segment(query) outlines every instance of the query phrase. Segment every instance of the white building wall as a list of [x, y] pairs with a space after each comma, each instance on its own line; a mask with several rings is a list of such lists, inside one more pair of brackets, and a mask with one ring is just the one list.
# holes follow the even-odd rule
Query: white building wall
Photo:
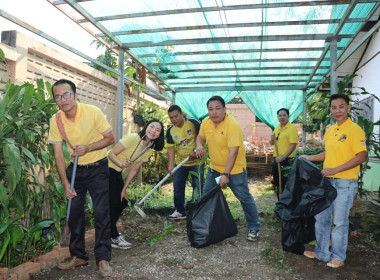
[[[363, 57], [356, 73], [358, 76], [354, 78], [353, 83], [353, 87], [364, 87], [367, 92], [374, 94], [380, 99], [380, 36], [379, 32], [376, 32], [373, 37]], [[373, 121], [378, 121], [380, 118], [380, 105], [379, 101], [375, 101], [373, 110], [374, 116]], [[379, 127], [376, 128], [377, 133], [379, 133]]]

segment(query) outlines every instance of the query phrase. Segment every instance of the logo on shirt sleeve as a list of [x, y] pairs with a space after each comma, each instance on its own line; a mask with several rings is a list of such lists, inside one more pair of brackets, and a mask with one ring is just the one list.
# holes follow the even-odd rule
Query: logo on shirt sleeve
[[188, 129], [187, 132], [188, 135], [192, 135], [192, 129]]

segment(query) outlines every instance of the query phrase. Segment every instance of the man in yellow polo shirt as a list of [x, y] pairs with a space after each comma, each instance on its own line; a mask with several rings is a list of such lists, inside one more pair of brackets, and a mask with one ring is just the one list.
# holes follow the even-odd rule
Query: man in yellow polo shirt
[[255, 241], [259, 238], [260, 225], [256, 205], [253, 197], [249, 191], [246, 164], [245, 148], [243, 142], [243, 136], [241, 128], [237, 122], [233, 117], [226, 114], [225, 100], [219, 96], [213, 96], [207, 101], [207, 105], [209, 116], [202, 123], [200, 131], [197, 137], [196, 156], [201, 158], [206, 152], [204, 145], [207, 141], [210, 160], [210, 166], [206, 177], [206, 181], [203, 188], [203, 194], [209, 192], [215, 185], [215, 179], [219, 180], [218, 184], [221, 187], [228, 185], [239, 200], [242, 206], [248, 226], [248, 231], [247, 240], [251, 241]]
[[[106, 147], [114, 143], [111, 127], [104, 115], [97, 107], [87, 104], [77, 103], [76, 85], [70, 80], [60, 79], [52, 87], [52, 92], [55, 100], [60, 110], [51, 118], [48, 142], [53, 144], [56, 165], [67, 199], [72, 201], [69, 223], [71, 234], [69, 249], [71, 256], [68, 262], [59, 264], [58, 268], [63, 270], [88, 265], [88, 256], [85, 250], [85, 242], [84, 237], [85, 225], [84, 204], [87, 191], [89, 191], [92, 199], [95, 221], [95, 227], [96, 235], [94, 252], [99, 271], [102, 276], [112, 276], [112, 270], [109, 264], [111, 257], [110, 218], [109, 210], [108, 165]], [[71, 157], [78, 156], [78, 166], [75, 181], [74, 191], [70, 191], [70, 182], [73, 169], [72, 163], [66, 168], [62, 144], [63, 137], [57, 125], [63, 125], [68, 142], [73, 146], [69, 148]]]
[[[289, 158], [294, 157], [296, 148], [298, 141], [298, 132], [295, 126], [289, 122], [289, 110], [285, 108], [282, 108], [277, 111], [277, 115], [279, 123], [275, 128], [271, 137], [271, 144], [277, 146], [277, 150], [275, 146], [273, 154], [274, 159], [272, 165], [272, 170], [274, 186], [276, 187], [277, 198], [280, 199], [279, 172], [279, 168], [278, 164], [280, 164], [280, 169], [290, 165]], [[286, 183], [287, 179], [281, 171], [281, 192], [284, 187]], [[278, 148], [278, 154], [276, 153]]]
[[305, 251], [304, 255], [309, 258], [315, 258], [327, 262], [327, 266], [334, 268], [342, 267], [346, 258], [346, 252], [348, 243], [349, 223], [349, 213], [353, 204], [354, 198], [358, 190], [358, 175], [360, 168], [360, 164], [366, 160], [366, 143], [365, 134], [361, 127], [351, 121], [348, 115], [351, 108], [348, 95], [343, 94], [335, 94], [330, 96], [330, 112], [336, 121], [327, 131], [324, 138], [325, 146], [325, 152], [320, 154], [307, 156], [303, 155], [299, 158], [305, 158], [311, 161], [324, 161], [323, 169], [321, 172], [322, 176], [328, 177], [331, 184], [337, 191], [337, 196], [331, 206], [315, 216], [315, 232], [317, 244], [314, 251]]

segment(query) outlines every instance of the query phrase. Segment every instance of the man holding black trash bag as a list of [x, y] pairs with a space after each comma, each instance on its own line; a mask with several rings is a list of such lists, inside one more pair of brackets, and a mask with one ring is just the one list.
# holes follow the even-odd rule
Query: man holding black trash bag
[[226, 113], [225, 100], [219, 96], [213, 96], [207, 101], [207, 105], [209, 116], [202, 123], [200, 131], [197, 137], [196, 156], [201, 158], [206, 152], [204, 145], [208, 142], [208, 149], [210, 160], [210, 167], [208, 171], [203, 189], [203, 195], [210, 191], [215, 185], [215, 179], [221, 188], [228, 185], [239, 200], [243, 208], [248, 226], [248, 230], [247, 241], [255, 241], [259, 238], [260, 225], [256, 205], [253, 197], [249, 191], [246, 165], [245, 148], [243, 142], [243, 137], [241, 127], [234, 118]]

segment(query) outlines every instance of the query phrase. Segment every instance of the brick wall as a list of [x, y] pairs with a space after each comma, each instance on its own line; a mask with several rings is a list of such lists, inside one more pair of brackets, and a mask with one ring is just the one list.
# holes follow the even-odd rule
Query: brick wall
[[[76, 84], [80, 102], [96, 105], [103, 111], [114, 129], [114, 133], [116, 133], [116, 104], [115, 99], [117, 92], [117, 80], [112, 78], [97, 70], [85, 64], [19, 32], [13, 31], [4, 31], [1, 35], [1, 41], [0, 48], [4, 51], [7, 63], [0, 62], [0, 99], [2, 91], [4, 92], [5, 84], [9, 79], [16, 84], [22, 84], [26, 82], [34, 83], [38, 79], [42, 79], [51, 83], [63, 78], [71, 80]], [[132, 93], [130, 97], [125, 89], [124, 95], [123, 126], [123, 134], [137, 131], [138, 127], [133, 123], [132, 110], [136, 105], [136, 95]], [[151, 101], [157, 103], [154, 99], [146, 95], [142, 94], [141, 99]]]

